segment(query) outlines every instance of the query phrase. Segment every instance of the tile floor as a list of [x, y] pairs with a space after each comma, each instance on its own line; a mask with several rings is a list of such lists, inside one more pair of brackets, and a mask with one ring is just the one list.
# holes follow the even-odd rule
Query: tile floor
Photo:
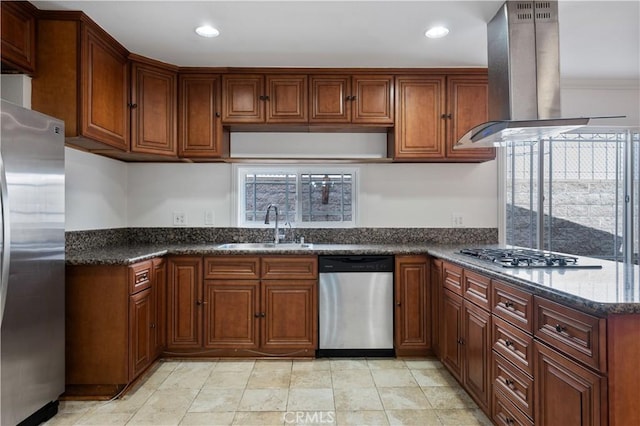
[[164, 361], [157, 363], [123, 398], [112, 401], [62, 401], [58, 414], [45, 425], [296, 425], [491, 425], [489, 420], [436, 359], [411, 360], [370, 359], [353, 359], [213, 361]]

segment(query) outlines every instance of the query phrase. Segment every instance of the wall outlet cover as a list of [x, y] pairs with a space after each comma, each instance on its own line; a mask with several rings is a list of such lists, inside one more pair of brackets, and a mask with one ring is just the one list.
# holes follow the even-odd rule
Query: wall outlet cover
[[206, 210], [205, 213], [204, 220], [204, 224], [207, 225], [214, 225], [214, 218], [215, 218], [213, 210]]
[[176, 226], [186, 226], [187, 222], [186, 213], [182, 212], [173, 212], [173, 225]]

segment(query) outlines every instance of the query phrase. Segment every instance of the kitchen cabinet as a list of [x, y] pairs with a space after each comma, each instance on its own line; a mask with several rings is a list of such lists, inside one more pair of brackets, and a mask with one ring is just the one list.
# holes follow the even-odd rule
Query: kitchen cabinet
[[228, 74], [222, 76], [222, 124], [256, 124], [273, 123], [306, 124], [308, 120], [308, 79], [306, 75], [258, 75]]
[[167, 298], [168, 307], [167, 312], [167, 348], [172, 351], [180, 349], [197, 349], [203, 346], [202, 326], [202, 314], [201, 309], [203, 301], [202, 288], [202, 268], [203, 262], [201, 256], [175, 256], [168, 259], [167, 284], [168, 293]]
[[72, 396], [112, 397], [140, 375], [157, 358], [162, 340], [158, 341], [156, 332], [163, 321], [164, 310], [160, 308], [164, 282], [162, 275], [164, 262], [160, 259], [153, 259], [128, 266], [116, 265], [67, 266], [66, 270], [66, 394]]
[[129, 106], [131, 110], [131, 152], [163, 155], [173, 157], [177, 157], [177, 68], [140, 57], [136, 55], [131, 55], [131, 100]]
[[166, 345], [166, 339], [167, 333], [166, 322], [167, 314], [166, 310], [167, 296], [167, 290], [166, 286], [167, 280], [167, 264], [165, 258], [157, 258], [152, 260], [153, 270], [154, 275], [153, 280], [153, 285], [151, 288], [151, 301], [152, 305], [156, 310], [151, 312], [155, 314], [152, 319], [151, 336], [153, 357], [156, 358], [162, 354]]
[[[536, 363], [535, 377], [536, 385], [535, 401], [536, 413], [535, 419], [537, 424], [582, 425], [580, 426], [607, 424], [607, 403], [606, 378], [580, 365], [541, 343], [535, 341]], [[622, 401], [613, 401], [616, 405]]]
[[[172, 351], [179, 351], [185, 355], [197, 353], [220, 356], [292, 355], [301, 356], [315, 356], [317, 341], [317, 258], [313, 256], [238, 256], [211, 256], [203, 258], [177, 257], [171, 259], [170, 264], [174, 263], [173, 272], [170, 265], [169, 289], [174, 289], [175, 296], [169, 300], [170, 322], [182, 318], [182, 327], [176, 325], [172, 334], [176, 335], [183, 328], [184, 339], [170, 338], [169, 346]], [[193, 270], [203, 267], [203, 280]], [[177, 265], [187, 270], [180, 273]], [[182, 287], [183, 291], [177, 292], [177, 287]]]
[[439, 343], [441, 361], [472, 397], [483, 411], [489, 414], [491, 397], [491, 314], [487, 308], [488, 301], [482, 296], [489, 297], [491, 291], [490, 280], [478, 274], [466, 270], [448, 262], [442, 262], [442, 299], [440, 309], [441, 318]]
[[100, 152], [115, 151], [126, 152], [130, 147], [130, 119], [129, 102], [130, 80], [128, 57], [129, 52], [81, 12], [69, 12], [56, 11], [42, 13], [38, 20], [37, 53], [38, 73], [32, 82], [32, 109], [65, 120], [65, 134], [69, 144]]
[[1, 13], [1, 24], [0, 28], [1, 34], [1, 46], [0, 51], [2, 63], [2, 71], [16, 71], [28, 74], [33, 74], [36, 69], [36, 16], [37, 9], [27, 1], [4, 1], [0, 3]]
[[395, 263], [395, 350], [397, 356], [424, 356], [430, 353], [432, 349], [431, 311], [432, 303], [432, 296], [428, 278], [428, 264], [427, 257], [422, 255], [413, 256], [395, 256]]
[[179, 78], [178, 129], [178, 155], [182, 158], [190, 158], [194, 159], [227, 157], [229, 153], [229, 131], [223, 129], [221, 117], [221, 76], [214, 74], [190, 74], [180, 73]]
[[382, 125], [391, 126], [394, 122], [394, 88], [392, 75], [311, 75], [310, 82], [311, 102], [309, 124], [343, 124]]
[[487, 83], [485, 74], [460, 75], [456, 74], [446, 75], [396, 75], [396, 97], [395, 101], [396, 119], [395, 128], [388, 133], [389, 153], [398, 161], [449, 161], [472, 162], [488, 161], [496, 157], [494, 148], [457, 150], [453, 149], [454, 143], [472, 127], [487, 121], [488, 112]]
[[442, 308], [442, 285], [443, 263], [440, 259], [432, 258], [430, 260], [430, 276], [431, 298], [432, 301], [431, 306], [432, 311], [431, 320], [432, 346], [434, 354], [439, 358], [440, 356], [440, 352], [439, 333], [441, 321], [440, 317]]

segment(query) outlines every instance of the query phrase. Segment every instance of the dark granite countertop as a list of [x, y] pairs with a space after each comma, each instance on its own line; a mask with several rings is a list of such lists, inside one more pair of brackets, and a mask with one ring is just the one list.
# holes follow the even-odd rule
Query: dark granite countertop
[[[344, 244], [313, 244], [312, 249], [298, 249], [292, 248], [237, 250], [239, 249], [218, 249], [219, 244], [187, 244], [159, 245], [128, 245], [78, 251], [70, 250], [66, 256], [66, 265], [127, 265], [168, 254], [179, 255], [282, 254], [344, 255], [351, 254], [363, 255], [368, 254], [429, 254], [458, 264], [464, 267], [528, 290], [534, 294], [547, 297], [583, 311], [598, 315], [640, 313], [640, 268], [636, 265], [626, 265], [615, 262], [579, 256], [579, 263], [583, 264], [596, 263], [602, 265], [602, 269], [547, 269], [507, 268], [460, 254], [461, 246], [449, 246], [438, 244]], [[483, 245], [475, 247], [497, 247]]]

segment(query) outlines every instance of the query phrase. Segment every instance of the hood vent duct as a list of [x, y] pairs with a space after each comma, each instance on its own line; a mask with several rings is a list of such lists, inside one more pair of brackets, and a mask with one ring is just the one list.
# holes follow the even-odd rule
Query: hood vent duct
[[556, 1], [507, 1], [487, 25], [488, 45], [488, 73], [489, 121], [473, 128], [456, 143], [455, 148], [499, 146], [509, 141], [536, 141], [584, 126], [589, 123], [590, 117], [561, 118], [560, 103], [560, 80], [558, 6]]

